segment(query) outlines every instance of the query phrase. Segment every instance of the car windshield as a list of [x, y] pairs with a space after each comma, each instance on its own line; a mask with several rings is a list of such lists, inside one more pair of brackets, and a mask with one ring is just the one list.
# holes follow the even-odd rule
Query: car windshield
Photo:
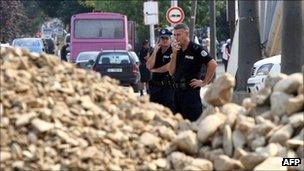
[[79, 54], [77, 58], [77, 61], [88, 61], [92, 59], [93, 60], [95, 60], [99, 52], [83, 52]]
[[35, 52], [39, 53], [43, 52], [43, 46], [42, 42], [39, 41], [39, 39], [15, 39], [13, 42], [13, 46], [17, 46], [28, 49], [31, 52]]
[[131, 63], [129, 55], [126, 53], [120, 53], [112, 52], [110, 53], [103, 53], [100, 57], [99, 62], [98, 60], [98, 64], [127, 64]]
[[14, 42], [14, 46], [26, 47], [41, 46], [38, 40], [34, 39], [16, 39]]

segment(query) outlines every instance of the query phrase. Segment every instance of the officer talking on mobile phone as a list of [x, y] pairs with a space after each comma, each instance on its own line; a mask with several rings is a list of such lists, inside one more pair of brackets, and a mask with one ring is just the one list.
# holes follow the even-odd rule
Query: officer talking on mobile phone
[[159, 33], [160, 38], [159, 41], [155, 47], [153, 52], [149, 57], [146, 64], [147, 68], [149, 69], [152, 74], [152, 78], [149, 82], [150, 92], [150, 101], [158, 103], [163, 105], [169, 108], [173, 111], [174, 107], [174, 95], [173, 82], [172, 78], [169, 73], [169, 62], [171, 58], [172, 51], [170, 38], [172, 34], [168, 29], [161, 29]]
[[[189, 29], [187, 25], [183, 24], [178, 24], [174, 26], [174, 36], [176, 41], [172, 42], [172, 56], [171, 60], [169, 64], [169, 72], [173, 77], [175, 84], [175, 92], [174, 96], [175, 112], [177, 113], [181, 113], [184, 118], [193, 121], [197, 120], [201, 114], [203, 108], [200, 96], [200, 88], [208, 84], [212, 80], [217, 66], [216, 62], [203, 47], [190, 41], [189, 34]], [[202, 67], [207, 67], [206, 72], [204, 79], [201, 79], [203, 74], [202, 72]]]

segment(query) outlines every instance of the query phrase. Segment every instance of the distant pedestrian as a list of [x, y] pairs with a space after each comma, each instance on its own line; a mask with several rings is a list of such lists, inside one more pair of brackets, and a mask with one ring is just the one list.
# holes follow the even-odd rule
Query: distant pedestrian
[[[189, 120], [194, 121], [198, 119], [202, 112], [203, 108], [200, 95], [200, 88], [210, 83], [214, 75], [217, 65], [216, 61], [210, 56], [206, 49], [201, 46], [190, 41], [189, 34], [189, 29], [187, 25], [183, 24], [177, 24], [174, 28], [174, 34], [176, 41], [172, 43], [172, 57], [169, 66], [169, 73], [173, 76], [175, 84], [174, 104], [176, 113], [181, 113], [184, 118]], [[206, 73], [204, 78], [202, 78], [202, 71], [203, 67], [206, 67]]]
[[148, 83], [151, 78], [151, 74], [149, 70], [147, 69], [146, 64], [149, 55], [150, 49], [148, 40], [144, 40], [143, 44], [142, 45], [142, 49], [140, 51], [139, 57], [140, 63], [140, 67], [139, 65], [141, 79], [140, 80], [140, 94], [141, 96], [144, 95], [144, 89], [146, 89], [146, 91], [149, 95], [149, 88]]
[[171, 57], [172, 51], [171, 44], [171, 40], [170, 40], [172, 33], [167, 29], [161, 29], [160, 32], [160, 39], [158, 43], [155, 47], [153, 52], [149, 57], [146, 64], [148, 69], [152, 72], [152, 77], [149, 83], [150, 95], [150, 101], [158, 103], [163, 105], [171, 109], [171, 111], [174, 111], [174, 95], [173, 82], [172, 78], [169, 73], [169, 64]]
[[62, 47], [60, 51], [61, 60], [65, 61], [69, 61], [67, 59], [67, 54], [70, 52], [67, 50], [69, 46], [69, 43], [68, 43], [63, 46]]
[[221, 52], [222, 52], [222, 59], [224, 64], [225, 70], [226, 73], [227, 71], [227, 67], [230, 56], [230, 48], [231, 40], [229, 39], [228, 38], [225, 44], [223, 44]]

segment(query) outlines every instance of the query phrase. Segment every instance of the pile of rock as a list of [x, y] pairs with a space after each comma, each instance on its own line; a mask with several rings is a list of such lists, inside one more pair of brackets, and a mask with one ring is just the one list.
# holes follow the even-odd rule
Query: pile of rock
[[[266, 86], [263, 90], [249, 98], [244, 100], [242, 106], [231, 103], [232, 94], [235, 83], [234, 78], [229, 75], [225, 74], [214, 82], [206, 94], [205, 99], [210, 104], [197, 121], [192, 123], [178, 115], [172, 115], [170, 110], [160, 105], [149, 102], [147, 98], [139, 98], [129, 89], [118, 86], [116, 81], [93, 72], [75, 68], [71, 64], [63, 62], [52, 56], [31, 54], [21, 49], [2, 48], [0, 57], [1, 69], [0, 111], [1, 147], [0, 155], [1, 169], [10, 168], [33, 170], [68, 170], [72, 169], [99, 170], [119, 170], [123, 169], [138, 170], [154, 170], [167, 169], [190, 170], [230, 170], [234, 169], [259, 170], [271, 169], [272, 170], [287, 169], [281, 166], [282, 157], [304, 157], [303, 148], [304, 125], [303, 110], [303, 74], [295, 74], [288, 76], [282, 74], [270, 76], [266, 82]], [[301, 169], [299, 166], [288, 169]]]
[[21, 49], [1, 48], [1, 77], [1, 101], [0, 105], [1, 123], [1, 170], [7, 168], [13, 168], [29, 170], [63, 170], [67, 169], [102, 170], [108, 169], [113, 170], [128, 169], [132, 170], [145, 169], [168, 169], [172, 167], [166, 159], [167, 153], [171, 153], [171, 142], [176, 137], [175, 133], [182, 119], [180, 115], [175, 116], [166, 108], [160, 105], [148, 102], [148, 98], [139, 98], [129, 89], [118, 86], [116, 81], [93, 72], [75, 68], [71, 64], [63, 62], [52, 56], [31, 54]]
[[[283, 74], [271, 75], [266, 79], [266, 86], [262, 90], [255, 94], [250, 98], [244, 99], [242, 106], [230, 102], [232, 97], [233, 89], [235, 82], [232, 76], [225, 74], [214, 82], [207, 91], [205, 95], [205, 99], [210, 105], [195, 123], [189, 123], [190, 126], [182, 132], [178, 133], [176, 142], [175, 143], [179, 150], [187, 154], [200, 157], [211, 161], [215, 170], [233, 170], [237, 169], [246, 170], [303, 170], [303, 160], [301, 165], [297, 167], [290, 167], [282, 166], [282, 157], [294, 158], [295, 157], [304, 158], [304, 121], [303, 74], [298, 73], [288, 76]], [[174, 168], [179, 169], [186, 169], [179, 164]]]

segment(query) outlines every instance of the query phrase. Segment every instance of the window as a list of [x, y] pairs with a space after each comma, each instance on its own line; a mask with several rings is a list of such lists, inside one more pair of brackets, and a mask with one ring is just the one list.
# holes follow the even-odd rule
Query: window
[[123, 20], [116, 20], [102, 19], [98, 20], [88, 19], [82, 19], [80, 20], [76, 20], [75, 23], [75, 37], [78, 38], [94, 38], [113, 39], [119, 39], [123, 38], [123, 28], [124, 30], [123, 24]]
[[99, 60], [98, 63], [99, 64], [129, 64], [131, 63], [129, 55], [126, 53], [105, 53], [101, 55]]
[[92, 59], [93, 60], [95, 60], [99, 52], [83, 52], [81, 53], [80, 53], [77, 59], [77, 61], [88, 61]]
[[41, 45], [39, 41], [34, 39], [17, 39], [16, 41], [15, 39], [14, 46], [26, 47], [30, 47], [39, 46], [37, 47], [41, 46]]
[[15, 39], [13, 42], [13, 46], [17, 46], [19, 47], [28, 49], [31, 52], [35, 52], [39, 53], [43, 52], [43, 45], [44, 47], [42, 40], [36, 39], [29, 39], [26, 38], [22, 39]]

